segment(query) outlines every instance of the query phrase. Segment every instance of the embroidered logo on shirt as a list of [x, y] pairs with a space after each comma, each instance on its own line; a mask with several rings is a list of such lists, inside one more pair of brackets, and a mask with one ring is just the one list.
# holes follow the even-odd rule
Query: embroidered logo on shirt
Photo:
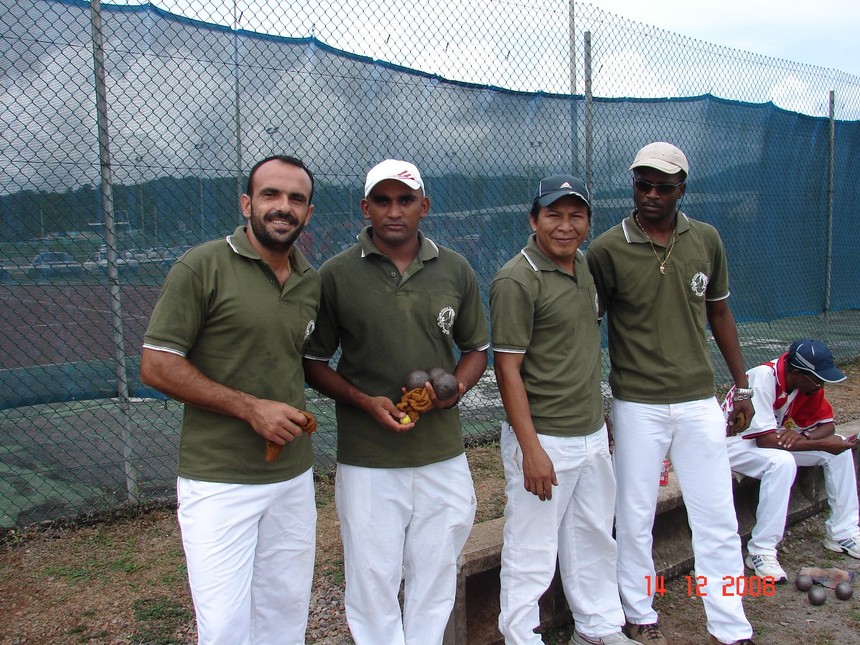
[[455, 319], [455, 311], [451, 306], [442, 308], [437, 316], [436, 322], [445, 335], [449, 335]]
[[694, 294], [700, 297], [704, 296], [709, 279], [704, 273], [698, 272], [693, 277], [690, 284], [692, 290]]
[[310, 320], [307, 325], [304, 335], [304, 341], [307, 341], [313, 332], [315, 328], [315, 320]]

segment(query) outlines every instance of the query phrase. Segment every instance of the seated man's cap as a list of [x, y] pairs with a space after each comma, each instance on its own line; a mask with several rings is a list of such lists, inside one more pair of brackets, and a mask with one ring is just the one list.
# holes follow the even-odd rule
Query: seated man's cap
[[655, 142], [645, 146], [639, 150], [632, 164], [629, 169], [632, 170], [639, 167], [649, 167], [670, 175], [682, 172], [689, 175], [689, 165], [685, 155], [678, 147], [666, 142]]
[[832, 354], [828, 347], [821, 341], [810, 339], [800, 339], [791, 345], [788, 352], [787, 360], [790, 365], [798, 369], [811, 373], [826, 383], [835, 383], [843, 381], [847, 378], [845, 374], [835, 366]]
[[424, 190], [424, 184], [420, 174], [416, 166], [406, 161], [394, 159], [386, 159], [375, 166], [368, 172], [365, 184], [365, 197], [367, 197], [375, 186], [382, 181], [392, 179], [399, 181], [406, 185], [413, 190], [420, 189]]
[[542, 179], [539, 183], [533, 202], [538, 202], [540, 206], [547, 207], [562, 197], [570, 195], [575, 195], [584, 201], [590, 210], [591, 207], [589, 191], [585, 183], [579, 178], [568, 175], [556, 175]]

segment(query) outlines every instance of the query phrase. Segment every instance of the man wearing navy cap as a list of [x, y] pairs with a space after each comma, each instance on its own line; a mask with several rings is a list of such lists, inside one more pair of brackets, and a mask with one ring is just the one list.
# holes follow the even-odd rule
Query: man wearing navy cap
[[528, 220], [534, 233], [525, 247], [496, 273], [490, 293], [491, 327], [495, 372], [507, 419], [502, 425], [501, 446], [506, 480], [504, 542], [501, 557], [501, 586], [499, 628], [508, 644], [542, 643], [541, 637], [532, 630], [540, 624], [538, 602], [552, 580], [558, 559], [561, 580], [576, 625], [570, 644], [597, 645], [632, 642], [621, 632], [624, 621], [616, 581], [617, 550], [612, 531], [615, 484], [602, 406], [599, 321], [595, 287], [580, 246], [586, 238], [591, 218], [590, 192], [580, 178], [559, 174], [540, 181]]
[[[772, 576], [778, 582], [785, 582], [786, 576], [776, 557], [778, 543], [782, 540], [791, 489], [797, 466], [823, 465], [826, 490], [831, 513], [825, 524], [827, 535], [823, 545], [828, 549], [860, 559], [860, 530], [858, 526], [858, 494], [852, 449], [856, 444], [856, 437], [848, 441], [835, 433], [832, 408], [824, 395], [824, 384], [843, 382], [847, 378], [834, 364], [832, 354], [826, 345], [819, 340], [803, 339], [793, 343], [786, 354], [746, 372], [754, 393], [755, 414], [749, 428], [738, 436], [728, 438], [728, 450], [732, 470], [761, 480], [758, 508], [745, 562], [759, 577]], [[731, 393], [724, 404], [724, 410], [731, 411]]]

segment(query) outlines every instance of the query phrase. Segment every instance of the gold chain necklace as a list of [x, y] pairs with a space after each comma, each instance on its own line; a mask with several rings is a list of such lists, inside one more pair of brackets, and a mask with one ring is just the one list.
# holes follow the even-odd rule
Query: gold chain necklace
[[671, 242], [666, 250], [663, 258], [661, 259], [653, 241], [647, 233], [638, 218], [638, 214], [634, 213], [634, 219], [648, 241], [659, 263], [659, 270], [662, 276], [666, 274], [666, 265], [674, 247], [677, 239], [674, 225], [673, 225]]

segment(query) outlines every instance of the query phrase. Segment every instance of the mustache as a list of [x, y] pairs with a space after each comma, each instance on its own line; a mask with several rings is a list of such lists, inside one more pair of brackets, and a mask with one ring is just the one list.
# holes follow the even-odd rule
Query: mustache
[[268, 213], [264, 216], [264, 221], [270, 222], [276, 219], [281, 219], [286, 221], [290, 224], [294, 226], [298, 226], [299, 222], [295, 216], [290, 212], [286, 212], [278, 210], [276, 211], [272, 211]]

